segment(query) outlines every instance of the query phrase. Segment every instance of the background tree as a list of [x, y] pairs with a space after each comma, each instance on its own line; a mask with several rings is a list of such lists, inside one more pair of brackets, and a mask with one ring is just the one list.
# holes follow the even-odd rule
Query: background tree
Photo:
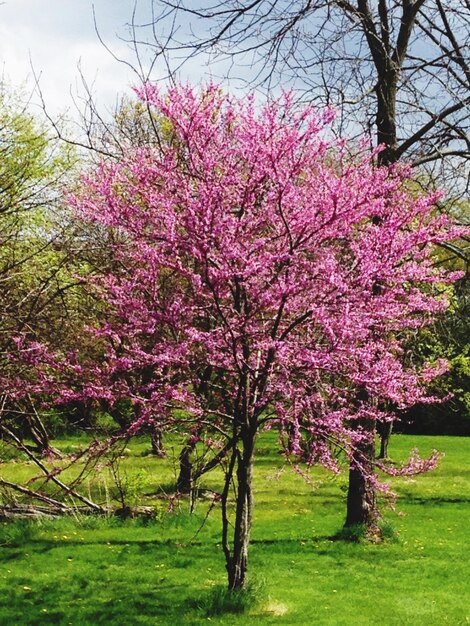
[[447, 401], [431, 406], [422, 406], [418, 405], [404, 414], [398, 426], [403, 432], [422, 434], [470, 435], [470, 327], [468, 323], [470, 313], [469, 306], [469, 274], [468, 265], [463, 258], [457, 259], [452, 249], [440, 248], [436, 254], [436, 262], [450, 268], [464, 270], [465, 276], [455, 284], [450, 310], [431, 327], [418, 331], [413, 339], [416, 358], [428, 359], [446, 358], [449, 363], [449, 369], [433, 386], [434, 392], [442, 396], [451, 395]]
[[[360, 134], [375, 129], [376, 143], [386, 147], [378, 156], [379, 163], [391, 163], [403, 158], [420, 165], [445, 161], [446, 166], [455, 170], [461, 169], [461, 178], [466, 184], [465, 165], [470, 155], [468, 105], [470, 101], [470, 6], [467, 0], [351, 0], [258, 0], [246, 2], [187, 3], [183, 1], [159, 0], [154, 3], [177, 20], [191, 18], [194, 35], [187, 41], [181, 40], [182, 26], [174, 28], [174, 37], [166, 49], [181, 60], [205, 52], [211, 53], [214, 62], [222, 56], [235, 61], [230, 74], [270, 87], [295, 85], [303, 91], [305, 99], [336, 106], [339, 112], [341, 133]], [[249, 70], [243, 71], [243, 64], [248, 64]]]
[[[47, 131], [21, 103], [21, 95], [8, 90], [3, 84], [0, 96], [0, 227], [0, 299], [2, 310], [0, 337], [0, 375], [11, 374], [11, 365], [5, 355], [14, 348], [12, 337], [23, 335], [59, 346], [66, 336], [72, 336], [74, 311], [77, 307], [75, 288], [77, 281], [71, 277], [70, 256], [63, 246], [65, 239], [70, 237], [70, 231], [67, 235], [67, 215], [60, 198], [60, 190], [73, 163], [72, 153], [52, 140]], [[27, 398], [20, 405], [5, 395], [2, 388], [2, 403], [1, 420], [9, 422], [18, 434], [23, 432], [29, 435], [40, 451], [49, 449], [49, 440], [47, 430], [31, 399]]]

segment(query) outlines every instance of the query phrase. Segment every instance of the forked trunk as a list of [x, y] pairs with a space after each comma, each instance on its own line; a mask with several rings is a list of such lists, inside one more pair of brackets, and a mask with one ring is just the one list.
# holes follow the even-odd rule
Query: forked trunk
[[[226, 556], [226, 565], [228, 576], [228, 588], [233, 591], [241, 589], [245, 586], [248, 563], [248, 553], [253, 514], [253, 454], [255, 435], [250, 432], [243, 440], [243, 451], [233, 451], [236, 459], [236, 479], [237, 491], [235, 520], [233, 528], [233, 543], [231, 551], [226, 543], [227, 519], [224, 515], [225, 539], [224, 551]], [[223, 504], [223, 511], [225, 515], [226, 509]]]

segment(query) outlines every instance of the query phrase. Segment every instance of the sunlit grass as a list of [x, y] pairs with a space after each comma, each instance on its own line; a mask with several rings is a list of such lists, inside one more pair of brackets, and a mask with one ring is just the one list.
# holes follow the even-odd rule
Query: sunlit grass
[[[288, 468], [279, 475], [282, 460], [271, 445], [270, 435], [261, 441], [256, 468], [256, 507], [250, 559], [250, 581], [263, 584], [252, 595], [239, 598], [232, 607], [224, 592], [225, 574], [220, 542], [219, 510], [215, 507], [207, 522], [203, 524], [211, 499], [199, 501], [194, 516], [188, 514], [188, 503], [184, 500], [170, 513], [171, 498], [161, 496], [160, 485], [169, 492], [176, 476], [172, 462], [147, 455], [148, 443], [144, 440], [131, 444], [122, 464], [129, 477], [142, 476], [142, 486], [135, 485], [136, 496], [156, 507], [156, 518], [131, 519], [80, 517], [32, 523], [18, 522], [0, 525], [0, 624], [105, 624], [194, 625], [212, 623], [220, 624], [353, 625], [462, 625], [470, 623], [470, 563], [466, 557], [470, 511], [470, 439], [441, 437], [407, 437], [398, 435], [391, 441], [391, 457], [401, 459], [416, 445], [426, 454], [434, 447], [447, 452], [438, 469], [426, 475], [393, 481], [400, 496], [395, 511], [388, 510], [385, 515], [387, 541], [381, 544], [332, 540], [342, 525], [345, 513], [345, 477], [337, 478], [316, 469], [310, 485]], [[0, 463], [0, 475], [13, 481], [37, 473], [23, 460]], [[205, 478], [204, 486], [217, 489], [220, 477], [215, 473]], [[71, 439], [62, 443], [73, 446]]]

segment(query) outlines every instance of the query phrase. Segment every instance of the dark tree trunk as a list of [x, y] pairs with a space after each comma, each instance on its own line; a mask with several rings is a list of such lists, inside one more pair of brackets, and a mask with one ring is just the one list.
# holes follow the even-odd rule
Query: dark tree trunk
[[118, 425], [122, 431], [126, 430], [132, 425], [132, 421], [119, 407], [115, 405], [111, 405], [108, 401], [103, 400], [101, 403], [101, 408], [112, 417]]
[[32, 439], [36, 447], [36, 451], [41, 454], [45, 454], [51, 449], [50, 444], [49, 436], [45, 427], [42, 421], [37, 414], [31, 415], [27, 418], [30, 434]]
[[151, 427], [151, 434], [150, 432], [152, 454], [153, 454], [161, 458], [165, 457], [166, 453], [163, 442], [163, 432], [161, 428], [155, 425]]
[[96, 425], [96, 417], [93, 410], [93, 402], [90, 400], [77, 400], [68, 404], [66, 408], [74, 427], [93, 429]]
[[196, 486], [197, 482], [201, 476], [220, 465], [232, 449], [234, 444], [234, 440], [229, 440], [223, 448], [211, 459], [202, 465], [197, 465], [192, 461], [191, 456], [195, 448], [198, 439], [194, 439], [194, 435], [192, 435], [183, 448], [179, 456], [180, 469], [177, 481], [177, 490], [181, 493], [190, 493], [192, 489]]
[[[198, 440], [202, 429], [198, 429], [191, 434], [180, 453], [179, 458], [180, 467], [176, 485], [177, 491], [182, 494], [192, 494], [194, 485], [198, 478], [205, 472], [202, 468], [196, 475], [194, 471], [194, 465], [191, 456], [196, 446]], [[208, 391], [207, 384], [212, 375], [213, 368], [207, 365], [201, 373], [199, 383], [197, 387], [197, 394], [207, 399]]]
[[375, 429], [375, 421], [363, 419], [358, 425], [367, 433], [368, 438], [358, 445], [350, 464], [349, 475], [349, 481], [347, 499], [347, 511], [345, 527], [349, 527], [357, 525], [362, 525], [372, 530], [376, 525], [379, 517], [377, 506], [375, 486], [367, 479], [366, 475], [373, 475], [374, 471], [375, 451], [375, 443], [374, 439]]
[[33, 413], [27, 417], [27, 420], [31, 437], [34, 443], [34, 447], [31, 448], [31, 450], [41, 455], [60, 458], [63, 457], [59, 450], [51, 446], [49, 434], [38, 413], [33, 409]]
[[251, 529], [252, 525], [253, 509], [254, 504], [252, 487], [253, 473], [253, 441], [248, 446], [244, 448], [243, 454], [239, 455], [237, 471], [237, 485], [238, 489], [236, 505], [236, 514], [233, 537], [233, 549], [230, 561], [227, 565], [229, 589], [234, 590], [243, 588], [245, 584], [248, 564], [248, 552]]
[[377, 133], [377, 143], [384, 146], [383, 151], [379, 154], [378, 159], [379, 165], [389, 165], [396, 162], [398, 158], [397, 153], [396, 107], [396, 100], [398, 73], [394, 70], [389, 70], [387, 74], [380, 78], [376, 89], [377, 95], [377, 113], [376, 117]]
[[181, 451], [179, 457], [179, 474], [177, 479], [176, 488], [177, 492], [184, 494], [190, 494], [193, 486], [193, 464], [191, 460], [191, 455], [196, 445], [189, 441], [188, 442]]
[[381, 423], [378, 429], [380, 436], [380, 448], [379, 459], [384, 459], [388, 458], [388, 447], [393, 428], [393, 424], [390, 420], [390, 422]]

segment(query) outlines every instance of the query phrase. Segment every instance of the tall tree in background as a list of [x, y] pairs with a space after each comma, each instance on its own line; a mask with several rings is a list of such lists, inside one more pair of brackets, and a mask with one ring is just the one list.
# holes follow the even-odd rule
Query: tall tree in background
[[171, 58], [182, 60], [206, 51], [215, 64], [218, 58], [229, 57], [233, 62], [230, 75], [270, 87], [296, 85], [307, 100], [334, 105], [339, 112], [341, 130], [349, 135], [375, 131], [376, 143], [386, 146], [377, 158], [380, 164], [389, 164], [403, 158], [417, 165], [442, 165], [458, 174], [460, 184], [467, 183], [470, 148], [470, 64], [470, 0], [258, 0], [242, 2], [195, 2], [155, 0], [154, 4], [176, 20], [191, 18], [193, 36], [175, 26], [173, 40], [166, 46]]

